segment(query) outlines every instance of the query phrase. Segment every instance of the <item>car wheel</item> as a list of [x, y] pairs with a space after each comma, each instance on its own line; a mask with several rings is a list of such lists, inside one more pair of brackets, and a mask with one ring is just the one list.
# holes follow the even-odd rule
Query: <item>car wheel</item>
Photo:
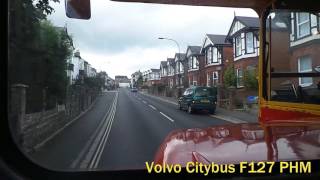
[[187, 112], [190, 114], [194, 113], [193, 112], [192, 108], [189, 104], [187, 110]]

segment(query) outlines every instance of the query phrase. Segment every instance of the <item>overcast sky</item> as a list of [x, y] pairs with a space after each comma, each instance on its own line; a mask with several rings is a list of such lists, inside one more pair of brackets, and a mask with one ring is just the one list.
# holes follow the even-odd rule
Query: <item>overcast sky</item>
[[235, 13], [240, 16], [250, 16], [257, 17], [256, 13], [250, 9], [223, 8], [213, 7], [201, 7], [168, 5], [114, 2], [107, 0], [91, 0], [91, 20], [82, 20], [70, 19], [65, 16], [64, 4], [64, 0], [60, 0], [60, 4], [56, 3], [51, 4], [56, 11], [48, 17], [56, 26], [63, 26], [67, 25], [68, 31], [73, 37], [75, 48], [80, 50], [81, 56], [99, 71], [106, 71], [112, 78], [116, 75], [126, 75], [130, 77], [132, 73], [138, 70], [142, 71], [151, 68], [159, 68], [160, 62], [168, 57], [173, 57], [178, 48], [173, 42], [164, 40], [158, 40], [158, 37], [165, 37], [172, 38], [178, 41], [181, 47], [181, 52], [185, 52], [188, 45], [202, 45], [205, 34], [226, 34], [230, 27]]

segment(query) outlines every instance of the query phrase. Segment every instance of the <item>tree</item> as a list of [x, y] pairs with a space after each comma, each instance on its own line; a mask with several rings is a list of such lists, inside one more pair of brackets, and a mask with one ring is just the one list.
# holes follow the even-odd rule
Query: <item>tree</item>
[[227, 67], [225, 72], [224, 73], [224, 83], [226, 87], [230, 87], [233, 86], [235, 87], [237, 83], [237, 78], [234, 70], [234, 66], [232, 65], [231, 65]]
[[247, 89], [252, 90], [257, 90], [258, 88], [257, 72], [255, 69], [251, 69], [253, 70], [246, 70], [244, 73], [244, 85]]

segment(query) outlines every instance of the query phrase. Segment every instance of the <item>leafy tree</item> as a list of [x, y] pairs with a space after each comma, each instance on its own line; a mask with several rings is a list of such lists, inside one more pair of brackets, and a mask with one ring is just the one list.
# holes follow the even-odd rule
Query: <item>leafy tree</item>
[[234, 70], [234, 66], [232, 65], [231, 65], [227, 67], [225, 72], [224, 73], [224, 83], [226, 87], [236, 86], [237, 80], [237, 78]]
[[257, 90], [258, 88], [258, 86], [257, 73], [255, 69], [251, 70], [246, 70], [244, 73], [244, 86], [248, 89], [253, 90]]

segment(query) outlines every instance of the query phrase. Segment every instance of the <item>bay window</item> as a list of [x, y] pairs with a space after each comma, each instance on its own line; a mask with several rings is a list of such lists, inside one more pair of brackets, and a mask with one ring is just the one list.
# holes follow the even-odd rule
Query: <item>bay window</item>
[[240, 56], [242, 53], [241, 54], [242, 49], [241, 44], [242, 43], [241, 40], [241, 36], [240, 35], [236, 37], [235, 40], [235, 46], [236, 56]]
[[[306, 56], [307, 57], [303, 57], [298, 60], [298, 71], [299, 73], [312, 72], [312, 62], [311, 58]], [[303, 87], [312, 85], [313, 80], [312, 77], [300, 77], [299, 80], [299, 85]]]
[[244, 86], [243, 77], [243, 70], [241, 69], [237, 69], [236, 73], [237, 75], [237, 87], [239, 88]]
[[297, 32], [297, 37], [300, 38], [306, 36], [310, 34], [310, 14], [308, 13], [296, 13]]
[[254, 51], [254, 37], [252, 32], [248, 32], [247, 34], [246, 32], [246, 53], [253, 53]]
[[219, 82], [219, 75], [217, 71], [216, 71], [214, 72], [213, 72], [212, 76], [212, 80], [213, 86], [217, 86]]

